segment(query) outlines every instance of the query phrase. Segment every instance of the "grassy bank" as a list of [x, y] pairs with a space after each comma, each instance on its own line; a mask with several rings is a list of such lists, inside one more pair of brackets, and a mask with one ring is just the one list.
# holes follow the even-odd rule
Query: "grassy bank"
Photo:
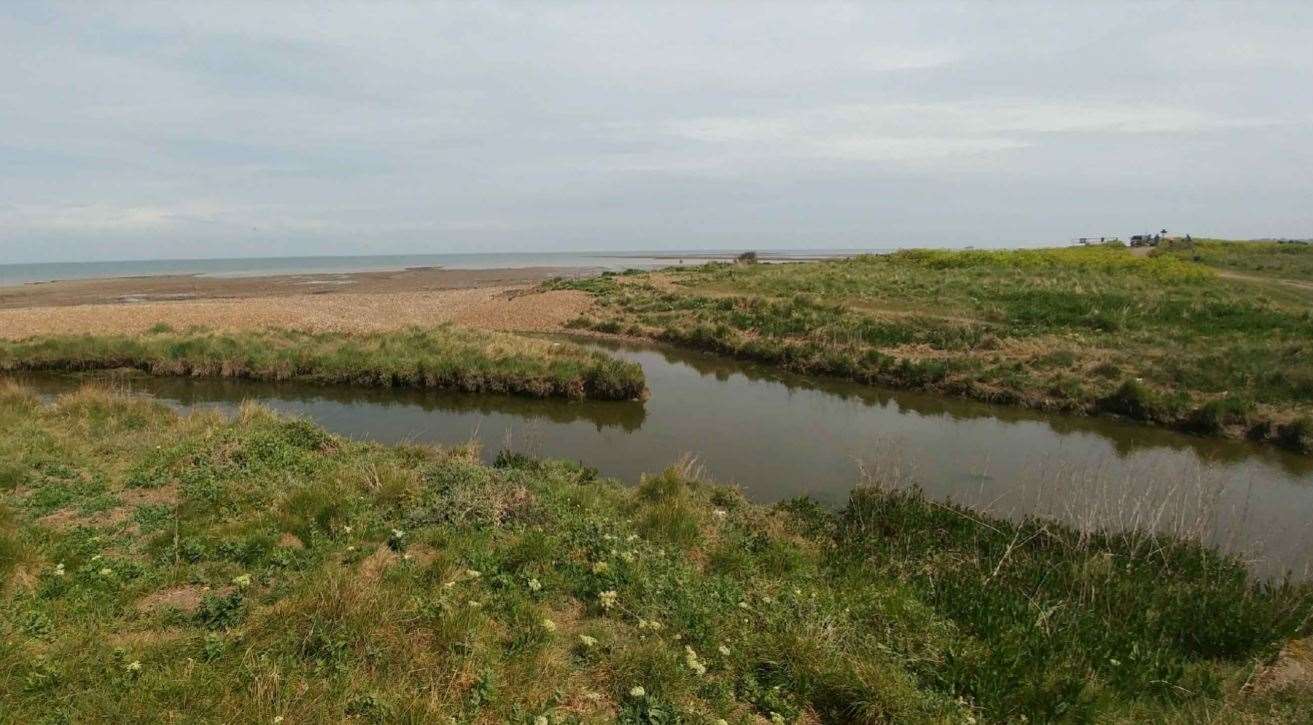
[[1217, 269], [1281, 279], [1313, 282], [1313, 244], [1268, 242], [1243, 242], [1202, 239], [1188, 242], [1181, 240], [1172, 240], [1163, 243], [1151, 253], [1156, 256], [1168, 256], [1191, 261]]
[[469, 451], [354, 443], [250, 406], [232, 420], [210, 412], [181, 418], [162, 406], [89, 389], [44, 405], [19, 387], [0, 387], [0, 597], [0, 721], [383, 722], [827, 722], [1113, 721], [1288, 720], [1313, 707], [1313, 691], [1273, 687], [1255, 670], [1290, 638], [1309, 633], [1310, 590], [1251, 583], [1240, 565], [1187, 543], [1126, 536], [1083, 536], [1048, 522], [1013, 525], [927, 502], [915, 494], [863, 489], [837, 514], [800, 501], [767, 509], [674, 468], [629, 490], [575, 464], [537, 461], [506, 453], [487, 468]]
[[1121, 247], [1008, 251], [911, 251], [839, 261], [782, 265], [714, 265], [556, 283], [592, 292], [600, 304], [574, 326], [651, 337], [780, 365], [801, 372], [830, 374], [865, 382], [922, 389], [1049, 410], [1120, 415], [1208, 435], [1246, 436], [1305, 451], [1313, 446], [1313, 309], [1302, 296], [1223, 276], [1207, 266], [1175, 254], [1140, 257]]
[[645, 391], [641, 367], [571, 345], [445, 326], [432, 329], [415, 328], [402, 332], [349, 334], [276, 331], [230, 333], [178, 332], [162, 326], [142, 336], [71, 336], [36, 338], [16, 342], [0, 341], [0, 370], [82, 370], [132, 368], [159, 375], [239, 378], [270, 381], [289, 380], [360, 385], [422, 387], [546, 397], [550, 396], [620, 400], [639, 398]]

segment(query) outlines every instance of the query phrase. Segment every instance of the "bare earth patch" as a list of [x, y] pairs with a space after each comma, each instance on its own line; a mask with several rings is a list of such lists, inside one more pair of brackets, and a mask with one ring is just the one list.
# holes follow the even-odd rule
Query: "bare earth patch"
[[205, 596], [211, 594], [224, 595], [228, 593], [230, 589], [214, 590], [209, 587], [197, 585], [183, 585], [158, 591], [143, 597], [136, 602], [135, 609], [142, 613], [173, 609], [186, 613], [195, 613], [199, 608]]
[[1250, 689], [1256, 693], [1272, 692], [1292, 687], [1313, 689], [1313, 637], [1289, 642], [1281, 651], [1273, 663], [1259, 670], [1250, 685]]

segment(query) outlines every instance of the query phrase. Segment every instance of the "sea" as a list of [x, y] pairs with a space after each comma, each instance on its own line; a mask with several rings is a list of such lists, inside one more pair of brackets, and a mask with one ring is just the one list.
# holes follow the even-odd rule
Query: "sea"
[[[189, 275], [212, 277], [253, 277], [283, 275], [339, 274], [375, 271], [394, 271], [415, 268], [473, 269], [508, 269], [534, 267], [582, 268], [603, 271], [620, 271], [626, 269], [645, 269], [732, 259], [739, 254], [738, 250], [698, 250], [692, 251], [628, 252], [490, 253], [415, 254], [397, 255], [265, 257], [249, 258], [173, 259], [0, 264], [0, 287], [64, 280], [151, 276]], [[843, 257], [857, 254], [888, 252], [883, 249], [864, 250], [792, 250], [759, 252], [761, 261], [774, 262]]]

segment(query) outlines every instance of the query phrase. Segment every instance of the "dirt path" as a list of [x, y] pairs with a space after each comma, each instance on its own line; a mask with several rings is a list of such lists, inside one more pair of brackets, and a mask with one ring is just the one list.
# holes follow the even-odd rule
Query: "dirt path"
[[1313, 282], [1275, 277], [1267, 277], [1242, 273], [1231, 270], [1217, 269], [1218, 277], [1256, 283], [1278, 284], [1308, 292], [1313, 292]]

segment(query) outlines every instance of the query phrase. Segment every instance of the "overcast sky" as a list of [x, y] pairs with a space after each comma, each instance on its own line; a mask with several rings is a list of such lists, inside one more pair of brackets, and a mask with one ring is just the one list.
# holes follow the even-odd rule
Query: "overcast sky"
[[966, 3], [689, 3], [507, 4], [62, 3], [5, 1], [0, 11], [0, 262], [270, 255], [627, 249], [866, 247], [1064, 242], [1074, 236], [1128, 234], [1157, 229], [1228, 236], [1313, 236], [1313, 3]]

